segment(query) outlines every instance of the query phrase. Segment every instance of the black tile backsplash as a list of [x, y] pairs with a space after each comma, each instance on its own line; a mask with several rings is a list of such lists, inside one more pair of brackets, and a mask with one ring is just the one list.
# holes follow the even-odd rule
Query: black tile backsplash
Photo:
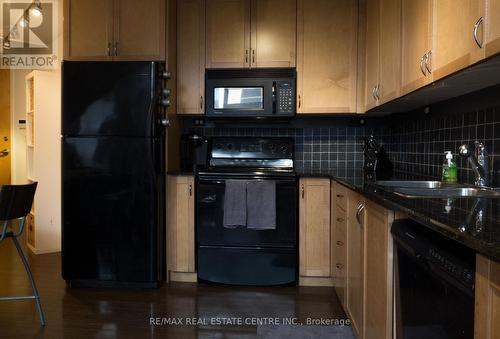
[[340, 177], [348, 179], [359, 176], [363, 166], [363, 139], [372, 133], [386, 149], [395, 166], [396, 174], [400, 177], [440, 180], [445, 151], [452, 151], [459, 166], [459, 182], [474, 184], [475, 177], [468, 162], [457, 155], [459, 146], [464, 143], [473, 143], [476, 139], [484, 143], [490, 155], [490, 169], [493, 185], [500, 188], [500, 85], [485, 90], [431, 106], [429, 114], [424, 114], [422, 110], [404, 113], [398, 113], [383, 117], [375, 118], [369, 117], [361, 124], [362, 118], [346, 118], [326, 117], [297, 118], [289, 122], [277, 123], [258, 123], [216, 124], [208, 121], [204, 127], [194, 126], [192, 119], [184, 119], [184, 132], [195, 132], [208, 136], [271, 136], [294, 137], [296, 146], [295, 164], [297, 173], [334, 173]]

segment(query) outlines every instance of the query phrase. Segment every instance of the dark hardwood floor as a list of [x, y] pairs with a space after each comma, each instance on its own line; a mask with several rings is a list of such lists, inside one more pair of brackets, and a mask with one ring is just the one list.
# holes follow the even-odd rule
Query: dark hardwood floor
[[[111, 289], [79, 289], [67, 288], [61, 277], [60, 268], [60, 254], [46, 254], [37, 256], [29, 255], [29, 260], [41, 295], [47, 323], [45, 329], [40, 326], [33, 301], [0, 301], [0, 338], [151, 338], [155, 337], [184, 338], [256, 338], [256, 326], [252, 325], [235, 326], [227, 325], [150, 325], [150, 318], [181, 318], [184, 324], [187, 318], [203, 318], [213, 322], [213, 319], [267, 317], [295, 317], [305, 323], [307, 318], [344, 319], [345, 315], [332, 288], [277, 287], [271, 288], [237, 287], [184, 283], [172, 283], [155, 290]], [[21, 295], [31, 294], [29, 282], [11, 240], [7, 239], [0, 243], [0, 296]]]

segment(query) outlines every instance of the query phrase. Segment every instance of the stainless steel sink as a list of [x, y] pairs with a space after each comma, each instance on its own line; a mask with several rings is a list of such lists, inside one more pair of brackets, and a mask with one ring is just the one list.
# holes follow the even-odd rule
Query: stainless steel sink
[[500, 191], [493, 190], [479, 187], [455, 184], [448, 184], [437, 181], [378, 181], [374, 183], [385, 191], [389, 191], [406, 198], [446, 198], [469, 197], [500, 197]]
[[444, 186], [443, 182], [437, 181], [406, 181], [392, 180], [389, 180], [385, 181], [376, 181], [374, 185], [386, 187], [409, 188], [423, 188], [427, 189], [434, 188], [438, 188]]

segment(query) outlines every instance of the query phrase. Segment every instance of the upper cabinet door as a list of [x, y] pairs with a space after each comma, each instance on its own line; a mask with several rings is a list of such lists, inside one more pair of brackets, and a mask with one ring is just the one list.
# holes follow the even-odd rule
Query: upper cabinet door
[[296, 62], [296, 0], [252, 0], [251, 43], [251, 67], [294, 67]]
[[177, 8], [177, 114], [199, 114], [204, 112], [204, 90], [205, 68], [205, 0], [179, 0]]
[[486, 9], [487, 16], [486, 20], [487, 20], [485, 39], [485, 53], [487, 58], [500, 52], [500, 0], [488, 0], [487, 3], [487, 11]]
[[377, 95], [379, 90], [379, 60], [380, 56], [379, 51], [380, 11], [380, 0], [367, 0], [366, 15], [366, 45], [365, 82], [365, 109], [368, 110], [374, 107], [378, 104], [378, 99]]
[[231, 68], [246, 67], [250, 66], [250, 10], [251, 4], [250, 0], [211, 0], [207, 2], [206, 19], [206, 68]]
[[298, 0], [297, 39], [297, 70], [298, 74], [297, 97], [297, 113], [343, 113], [356, 112], [357, 45], [357, 35], [358, 13], [357, 1], [347, 0], [318, 0], [314, 1]]
[[427, 66], [431, 71], [432, 63], [432, 53], [429, 55], [431, 48], [432, 16], [432, 0], [402, 0], [402, 95], [406, 94], [426, 85], [432, 81], [432, 77], [430, 73], [426, 68], [426, 60]]
[[113, 0], [66, 0], [64, 4], [64, 60], [112, 60], [113, 31]]
[[380, 18], [379, 47], [380, 51], [379, 58], [380, 71], [379, 76], [379, 87], [377, 93], [381, 105], [396, 98], [400, 95], [401, 85], [401, 0], [380, 0]]
[[115, 0], [115, 43], [113, 47], [113, 51], [115, 55], [114, 60], [156, 60], [160, 61], [165, 60], [165, 30], [166, 32], [165, 19], [166, 14], [165, 5], [165, 0]]
[[473, 64], [480, 60], [484, 57], [484, 51], [482, 47], [484, 41], [483, 36], [482, 22], [481, 18], [484, 18], [484, 5], [485, 1], [471, 0], [438, 0], [434, 2], [434, 46], [432, 54], [432, 68], [433, 80], [437, 80]]

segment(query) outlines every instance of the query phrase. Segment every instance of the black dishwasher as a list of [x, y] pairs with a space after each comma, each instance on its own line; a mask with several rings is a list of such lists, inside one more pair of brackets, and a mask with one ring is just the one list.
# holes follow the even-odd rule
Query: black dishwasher
[[396, 299], [396, 331], [398, 339], [451, 339], [474, 338], [474, 295], [475, 253], [471, 250], [412, 220], [404, 219], [393, 222], [392, 231], [394, 242]]

